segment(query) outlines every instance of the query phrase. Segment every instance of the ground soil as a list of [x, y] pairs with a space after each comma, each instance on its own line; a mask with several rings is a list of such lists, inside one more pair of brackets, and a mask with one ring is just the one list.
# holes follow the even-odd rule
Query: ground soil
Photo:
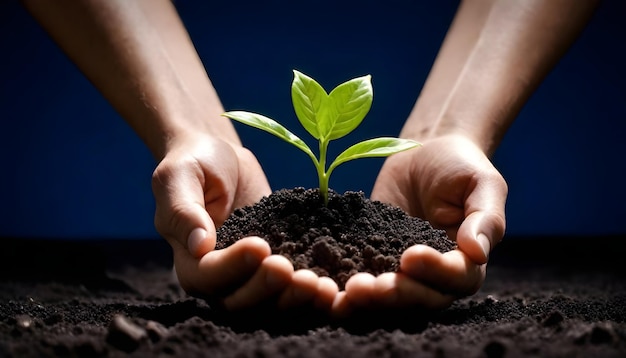
[[405, 249], [416, 244], [426, 244], [442, 252], [450, 251], [456, 247], [443, 230], [435, 230], [428, 222], [408, 215], [400, 209], [383, 203], [367, 199], [362, 192], [347, 192], [342, 195], [330, 191], [327, 206], [317, 189], [280, 189], [254, 205], [237, 209], [218, 231], [218, 248], [227, 247], [243, 237], [255, 235], [268, 240], [274, 254], [280, 254], [290, 259], [296, 269], [308, 268], [322, 276], [328, 276], [334, 279], [342, 289], [349, 277], [358, 272], [367, 272], [377, 275], [384, 272], [397, 271], [400, 256]]
[[[606, 357], [626, 357], [626, 265], [623, 259], [623, 237], [599, 238], [576, 238], [508, 238], [492, 252], [486, 282], [477, 294], [457, 300], [450, 308], [436, 312], [425, 312], [418, 309], [393, 312], [362, 312], [348, 320], [332, 321], [314, 312], [300, 311], [278, 313], [266, 307], [235, 314], [213, 307], [204, 300], [187, 296], [175, 282], [171, 269], [171, 251], [163, 240], [46, 241], [3, 238], [0, 254], [0, 357], [96, 356], [249, 357]], [[321, 236], [334, 237], [332, 225]], [[358, 203], [353, 212], [357, 218], [362, 212]], [[367, 201], [364, 208], [372, 205], [383, 213], [387, 211]], [[393, 252], [382, 250], [380, 256], [394, 256]], [[441, 236], [432, 233], [425, 236], [433, 238]]]

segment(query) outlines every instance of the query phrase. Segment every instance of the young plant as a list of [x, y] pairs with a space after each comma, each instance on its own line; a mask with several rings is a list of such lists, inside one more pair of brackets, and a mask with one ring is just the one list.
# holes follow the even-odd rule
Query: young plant
[[416, 147], [419, 143], [411, 140], [388, 137], [382, 137], [366, 140], [353, 145], [338, 155], [336, 159], [327, 166], [327, 149], [330, 141], [344, 136], [353, 131], [362, 121], [370, 109], [373, 98], [373, 92], [370, 75], [355, 78], [341, 84], [328, 93], [322, 87], [317, 81], [295, 70], [291, 90], [292, 102], [298, 119], [303, 126], [319, 143], [319, 159], [305, 142], [274, 120], [259, 114], [242, 111], [229, 111], [222, 115], [234, 120], [270, 133], [292, 144], [306, 153], [312, 160], [316, 168], [319, 180], [319, 189], [326, 205], [328, 201], [328, 188], [329, 178], [334, 169], [341, 164], [354, 159], [369, 157], [383, 157]]

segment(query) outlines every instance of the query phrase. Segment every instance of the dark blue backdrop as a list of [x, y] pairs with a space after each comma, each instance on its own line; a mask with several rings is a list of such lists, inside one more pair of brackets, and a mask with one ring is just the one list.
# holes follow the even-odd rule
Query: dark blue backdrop
[[[58, 49], [15, 0], [0, 4], [0, 138], [0, 237], [129, 238], [157, 237], [152, 220], [154, 204], [150, 188], [150, 176], [155, 163], [142, 143]], [[289, 94], [293, 67], [319, 80], [328, 89], [352, 77], [372, 73], [375, 93], [372, 110], [359, 129], [342, 141], [330, 143], [335, 153], [356, 140], [382, 135], [396, 135], [418, 95], [457, 6], [457, 1], [421, 2], [405, 0], [377, 1], [321, 1], [311, 5], [281, 5], [279, 1], [217, 1], [213, 3], [181, 0], [176, 3], [226, 109], [254, 110], [275, 118], [306, 138], [292, 111]], [[626, 233], [624, 167], [626, 124], [626, 51], [626, 4], [619, 0], [605, 1], [580, 39], [527, 104], [495, 156], [495, 163], [511, 185], [507, 210], [509, 235], [596, 235]], [[274, 189], [297, 186], [316, 187], [314, 168], [305, 155], [268, 134], [238, 126], [244, 143], [256, 153]], [[368, 195], [383, 159], [368, 159], [344, 164], [334, 172], [330, 185], [337, 191], [364, 190]]]

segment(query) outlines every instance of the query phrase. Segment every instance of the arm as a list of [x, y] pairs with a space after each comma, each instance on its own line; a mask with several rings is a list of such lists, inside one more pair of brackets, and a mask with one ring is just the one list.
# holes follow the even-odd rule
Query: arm
[[[488, 7], [485, 1], [469, 0], [461, 5], [459, 15], [447, 38], [422, 95], [402, 130], [401, 136], [429, 142], [434, 139], [450, 136], [459, 136], [473, 144], [488, 157], [493, 154], [510, 125], [533, 92], [575, 40], [586, 25], [597, 5], [597, 1], [547, 0], [514, 1], [498, 0]], [[447, 203], [455, 202], [464, 210], [461, 216], [450, 214], [450, 208], [438, 209], [450, 216], [441, 220], [444, 227], [460, 225], [461, 236], [453, 232], [460, 246], [478, 263], [486, 262], [489, 251], [504, 235], [504, 204], [506, 189], [495, 189], [499, 179], [492, 167], [477, 154], [473, 161], [480, 163], [490, 174], [481, 182], [470, 183], [476, 190], [464, 192], [465, 196], [444, 199]], [[454, 62], [455, 57], [465, 60]]]
[[[208, 139], [219, 138], [235, 146], [241, 146], [231, 123], [220, 115], [223, 109], [187, 34], [170, 1], [164, 0], [86, 0], [82, 1], [62, 0], [56, 2], [24, 0], [25, 6], [69, 57], [137, 133], [158, 161], [164, 160], [167, 153], [184, 151], [185, 145], [202, 136]], [[166, 183], [179, 180], [175, 171], [158, 169], [155, 173], [158, 217], [160, 197], [172, 207], [178, 207], [180, 211], [186, 211], [191, 218], [182, 219], [189, 225], [178, 224], [176, 229], [163, 228], [159, 231], [175, 245], [181, 244], [187, 247], [187, 238], [194, 238], [190, 242], [190, 251], [199, 256], [212, 249], [215, 233], [213, 220], [191, 206], [204, 207], [203, 188], [188, 189], [169, 196]], [[215, 181], [225, 188], [229, 187], [228, 178], [214, 177]], [[228, 213], [213, 209], [212, 218], [225, 217]], [[203, 230], [201, 235], [190, 235], [197, 228]], [[228, 150], [221, 142], [215, 141], [217, 147]], [[220, 204], [233, 200], [227, 196]], [[161, 224], [164, 220], [157, 220], [157, 229]]]
[[[391, 193], [395, 188], [386, 187], [384, 182], [395, 180], [384, 176], [376, 182], [375, 193], [401, 206], [414, 215], [422, 216], [449, 232], [476, 262], [485, 263], [490, 250], [504, 235], [504, 203], [507, 190], [502, 178], [488, 160], [499, 144], [506, 131], [532, 93], [567, 50], [585, 26], [597, 5], [597, 1], [549, 0], [510, 1], [503, 0], [465, 0], [461, 5], [419, 98], [401, 133], [401, 137], [414, 139], [425, 143], [425, 149], [415, 156], [427, 157], [433, 155], [428, 148], [435, 147], [434, 141], [448, 141], [447, 148], [462, 147], [466, 153], [474, 153], [463, 160], [476, 166], [453, 173], [451, 167], [435, 171], [424, 167], [404, 184], [404, 196]], [[427, 200], [428, 192], [444, 191], [444, 187], [450, 194]], [[388, 168], [396, 161], [401, 161], [406, 155], [390, 158]], [[456, 187], [446, 187], [443, 182]], [[414, 190], [422, 192], [418, 197]], [[456, 176], [457, 181], [450, 180]]]
[[139, 135], [157, 159], [162, 159], [172, 143], [201, 131], [222, 138], [235, 145], [241, 145], [230, 121], [220, 116], [223, 109], [200, 60], [171, 2], [167, 0], [135, 0], [84, 1], [62, 0], [53, 2], [33, 0], [23, 0], [26, 7], [70, 58]]
[[416, 245], [403, 252], [399, 273], [387, 273], [376, 277], [366, 274], [355, 275], [346, 285], [346, 299], [358, 306], [376, 305], [393, 307], [412, 305], [434, 308], [446, 307], [457, 297], [475, 293], [483, 283], [489, 252], [503, 238], [505, 229], [505, 203], [508, 189], [504, 179], [489, 160], [507, 129], [532, 93], [583, 29], [596, 5], [596, 1], [554, 0], [511, 1], [507, 0], [465, 0], [461, 4], [418, 100], [402, 130], [401, 137], [418, 140], [424, 144], [422, 148], [393, 155], [385, 161], [372, 192], [372, 198], [398, 205], [411, 215], [422, 217], [438, 228], [445, 229], [449, 237], [457, 241], [459, 249], [442, 254], [427, 246]]
[[54, 1], [24, 0], [24, 4], [38, 21], [144, 141], [159, 162], [152, 179], [156, 203], [155, 226], [172, 247], [176, 272], [182, 287], [189, 293], [220, 299], [227, 309], [236, 309], [251, 306], [270, 297], [276, 298], [278, 307], [313, 303], [323, 308], [329, 307], [337, 290], [337, 285], [318, 284], [319, 277], [311, 272], [296, 271], [286, 258], [271, 254], [268, 242], [258, 237], [245, 238], [222, 250], [215, 250], [216, 229], [236, 207], [252, 204], [271, 191], [264, 174], [254, 155], [242, 146], [230, 120], [221, 116], [224, 110], [183, 25], [170, 0], [64, 0]]
[[461, 2], [440, 49], [426, 81], [409, 117], [405, 123], [401, 135], [422, 140], [429, 137], [430, 133], [433, 128], [447, 98], [451, 92], [473, 49], [477, 42], [495, 0], [466, 0]]
[[530, 96], [583, 30], [597, 5], [597, 0], [582, 1], [562, 0], [497, 1], [465, 0], [461, 5], [458, 14], [444, 43], [418, 101], [403, 129], [401, 136], [423, 140], [449, 134], [459, 134], [472, 140], [488, 155], [493, 154], [506, 131]]

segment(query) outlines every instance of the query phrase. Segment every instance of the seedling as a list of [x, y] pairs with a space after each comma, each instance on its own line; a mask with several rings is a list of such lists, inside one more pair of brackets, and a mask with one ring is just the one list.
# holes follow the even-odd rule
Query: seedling
[[337, 166], [351, 160], [368, 157], [386, 157], [392, 154], [413, 148], [421, 144], [415, 141], [390, 137], [382, 137], [366, 140], [353, 145], [343, 151], [327, 168], [327, 149], [330, 141], [344, 136], [353, 131], [362, 121], [370, 109], [373, 99], [373, 92], [370, 75], [355, 78], [339, 85], [328, 94], [319, 83], [304, 74], [294, 70], [294, 78], [291, 88], [293, 107], [300, 122], [303, 126], [319, 143], [319, 159], [305, 142], [274, 120], [259, 114], [242, 111], [232, 111], [222, 114], [234, 120], [270, 133], [292, 144], [306, 153], [312, 160], [316, 168], [319, 180], [319, 189], [326, 205], [328, 201], [328, 185], [330, 175]]

